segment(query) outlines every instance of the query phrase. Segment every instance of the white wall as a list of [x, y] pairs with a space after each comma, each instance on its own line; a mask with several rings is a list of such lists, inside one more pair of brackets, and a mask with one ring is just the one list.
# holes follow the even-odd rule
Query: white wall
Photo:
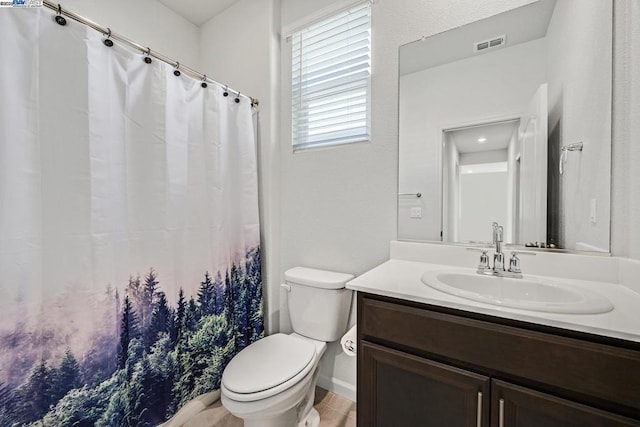
[[528, 242], [543, 242], [547, 240], [547, 196], [548, 136], [548, 83], [540, 86], [525, 108], [518, 130], [520, 159], [519, 166], [519, 182], [520, 187], [519, 202], [519, 222], [518, 231], [521, 241]]
[[[156, 2], [149, 0], [127, 1], [69, 0], [65, 6], [182, 62], [194, 66], [219, 81], [225, 81], [261, 101], [261, 134], [260, 149], [263, 202], [263, 231], [266, 239], [267, 273], [266, 288], [269, 330], [277, 330], [279, 313], [279, 282], [284, 269], [296, 265], [308, 265], [359, 274], [388, 258], [388, 241], [396, 237], [397, 147], [398, 123], [398, 47], [408, 42], [529, 3], [530, 0], [467, 0], [401, 1], [379, 0], [373, 4], [373, 19], [372, 142], [292, 155], [287, 127], [283, 127], [283, 138], [277, 138], [278, 120], [285, 120], [289, 102], [286, 98], [279, 104], [279, 62], [276, 34], [279, 30], [277, 0], [242, 0], [213, 21], [202, 26], [199, 51], [191, 48], [198, 45], [198, 29], [175, 15]], [[630, 166], [640, 164], [640, 60], [640, 4], [636, 0], [616, 0], [616, 44], [614, 116], [614, 140], [612, 249], [615, 254], [640, 259], [640, 170]], [[282, 0], [282, 21], [284, 26], [328, 5], [324, 0]], [[355, 361], [328, 353], [323, 373], [355, 385]], [[139, 25], [145, 21], [162, 25]], [[281, 239], [283, 247], [280, 254], [277, 246]], [[157, 10], [150, 20], [148, 10]], [[238, 36], [241, 27], [245, 36]]]
[[[474, 0], [451, 2], [444, 0], [429, 2], [414, 0], [395, 2], [381, 0], [373, 4], [372, 142], [292, 154], [287, 116], [290, 106], [285, 87], [279, 104], [278, 68], [283, 64], [282, 82], [287, 82], [287, 62], [277, 60], [278, 43], [273, 40], [280, 28], [276, 22], [278, 6], [275, 0], [243, 0], [202, 27], [201, 45], [202, 69], [218, 81], [225, 81], [261, 100], [261, 133], [260, 150], [263, 185], [263, 228], [266, 240], [267, 272], [266, 288], [269, 331], [279, 330], [278, 318], [282, 319], [284, 331], [289, 327], [285, 303], [280, 314], [279, 285], [284, 270], [297, 264], [360, 274], [388, 258], [388, 241], [396, 237], [397, 147], [398, 47], [402, 44], [531, 2], [526, 0], [496, 0], [479, 3]], [[614, 222], [614, 252], [640, 258], [640, 224], [634, 226], [632, 219], [640, 219], [640, 191], [635, 189], [635, 198], [628, 198], [640, 177], [627, 169], [624, 173], [614, 170], [614, 178], [624, 190], [614, 189], [614, 201], [621, 205], [618, 223]], [[627, 120], [617, 124], [616, 132], [622, 136], [626, 153], [617, 155], [618, 163], [634, 157], [640, 163], [640, 150], [630, 144], [632, 136], [640, 138], [640, 96], [631, 94], [628, 87], [618, 86], [616, 93], [627, 100], [616, 103], [617, 111]], [[637, 28], [634, 34], [636, 42], [632, 44], [629, 12], [633, 12], [635, 23], [640, 21], [639, 6], [631, 0], [623, 3], [629, 11], [617, 13], [619, 20], [628, 20], [626, 42], [636, 49], [623, 60], [625, 69], [615, 75], [639, 88], [640, 50]], [[355, 361], [339, 355], [337, 347], [326, 353], [322, 374], [355, 386]], [[283, 26], [289, 25], [325, 7], [328, 2], [320, 0], [282, 0], [281, 18]], [[277, 123], [282, 126], [282, 138], [277, 137]], [[625, 232], [635, 228], [635, 235], [628, 237]], [[624, 234], [616, 224], [625, 224]], [[289, 45], [282, 43], [285, 52]], [[637, 75], [632, 75], [632, 65]]]
[[519, 210], [516, 204], [520, 203], [518, 191], [519, 183], [515, 180], [520, 179], [517, 158], [520, 151], [520, 142], [518, 136], [518, 129], [515, 129], [510, 139], [507, 151], [507, 162], [508, 166], [507, 181], [507, 206], [508, 212], [504, 230], [504, 242], [514, 242], [518, 238], [520, 234], [516, 227], [519, 227], [519, 219], [517, 222], [516, 218], [519, 214]]
[[178, 61], [198, 71], [207, 72], [200, 69], [199, 34], [198, 28], [157, 1], [153, 0], [112, 0], [108, 1], [92, 0], [67, 0], [62, 3], [63, 8], [88, 18], [102, 26], [109, 27], [112, 31], [127, 37], [140, 44]]
[[[548, 59], [550, 149], [554, 158], [559, 155], [561, 146], [581, 141], [585, 144], [583, 152], [568, 152], [565, 174], [561, 176], [557, 173], [558, 165], [556, 161], [550, 164], [554, 185], [559, 190], [557, 219], [558, 241], [561, 247], [579, 250], [582, 243], [608, 252], [610, 232], [610, 173], [611, 149], [609, 144], [611, 133], [611, 86], [612, 29], [610, 22], [612, 7], [611, 2], [599, 0], [563, 0], [557, 2], [547, 33]], [[590, 199], [597, 199], [597, 223], [590, 223]]]
[[640, 259], [640, 166], [640, 94], [640, 3], [636, 0], [616, 0], [614, 5], [616, 27], [614, 33], [615, 40], [614, 51], [614, 91], [613, 114], [613, 156], [612, 179], [612, 254], [619, 256]]
[[[292, 154], [288, 128], [283, 126], [283, 138], [278, 138], [278, 121], [285, 123], [290, 101], [279, 102], [278, 18], [286, 26], [328, 5], [325, 0], [283, 0], [280, 17], [278, 0], [242, 0], [215, 19], [198, 29], [153, 0], [124, 1], [68, 0], [63, 6], [184, 63], [261, 100], [260, 150], [263, 203], [263, 232], [265, 236], [267, 319], [269, 331], [278, 330], [280, 313], [279, 284], [283, 270], [294, 265], [306, 265], [359, 274], [388, 258], [388, 242], [396, 237], [397, 147], [398, 123], [398, 47], [403, 44], [526, 4], [532, 0], [465, 0], [403, 1], [377, 0], [373, 6], [372, 143]], [[612, 253], [640, 259], [640, 167], [640, 117], [640, 3], [635, 0], [615, 0], [616, 4], [613, 170], [612, 213]], [[334, 349], [326, 355], [323, 373], [355, 386], [355, 360], [339, 356]]]
[[490, 225], [494, 221], [505, 225], [507, 218], [507, 171], [501, 172], [464, 174], [460, 174], [460, 212], [459, 241], [473, 241], [492, 242], [492, 230]]
[[[459, 241], [459, 220], [460, 208], [459, 204], [460, 198], [460, 176], [459, 172], [460, 158], [460, 154], [454, 141], [452, 141], [451, 134], [445, 133], [445, 143], [443, 149], [443, 171], [442, 176], [443, 182], [442, 189], [442, 232], [443, 241]], [[403, 215], [405, 207], [402, 199], [399, 199], [398, 208], [400, 215]], [[402, 182], [402, 177], [399, 177], [399, 181]]]
[[[399, 211], [398, 237], [402, 239], [440, 240], [441, 220], [441, 137], [442, 129], [510, 117], [519, 117], [540, 84], [546, 82], [546, 45], [543, 38], [403, 76], [400, 79], [400, 169], [402, 173], [399, 179], [401, 191], [420, 191], [424, 196], [420, 199], [407, 199], [402, 201]], [[422, 206], [423, 216], [420, 220], [410, 219], [409, 211], [412, 206]]]
[[279, 290], [280, 276], [279, 253], [279, 166], [278, 124], [279, 114], [279, 19], [280, 8], [278, 0], [240, 0], [206, 23], [201, 26], [200, 39], [202, 68], [214, 79], [259, 100], [259, 132], [258, 143], [259, 159], [262, 242], [266, 308], [266, 328], [269, 333], [277, 332], [279, 328]]
[[[285, 123], [290, 101], [285, 97], [279, 104], [279, 18], [286, 26], [328, 5], [326, 0], [282, 0], [281, 16], [278, 0], [242, 0], [202, 27], [201, 31], [154, 0], [125, 1], [69, 0], [62, 5], [181, 62], [260, 99], [261, 104], [260, 147], [263, 232], [265, 236], [267, 319], [269, 331], [278, 331], [280, 313], [279, 284], [283, 270], [295, 265], [305, 265], [360, 274], [388, 258], [388, 241], [396, 238], [396, 219], [398, 111], [398, 47], [403, 44], [526, 4], [533, 0], [463, 0], [404, 1], [377, 0], [373, 7], [372, 143], [292, 154], [288, 127], [283, 126], [283, 138], [278, 138], [278, 121]], [[612, 217], [612, 251], [614, 255], [640, 259], [640, 133], [640, 3], [636, 0], [615, 0], [615, 58]], [[325, 357], [322, 373], [355, 386], [355, 360], [342, 357], [334, 347]]]
[[[285, 85], [288, 80], [287, 45], [283, 43], [282, 53], [281, 154], [281, 272], [292, 266], [301, 265], [359, 274], [388, 259], [388, 242], [396, 237], [397, 184], [398, 86], [398, 48], [402, 44], [531, 2], [523, 0], [492, 0], [480, 2], [473, 0], [436, 0], [428, 2], [417, 0], [394, 1], [380, 0], [372, 5], [372, 135], [371, 142], [326, 149], [293, 153], [291, 149], [290, 124], [287, 114], [290, 110], [289, 93]], [[355, 386], [355, 360], [339, 354], [336, 347], [331, 347], [325, 356], [320, 374]], [[320, 0], [282, 0], [282, 25], [287, 26], [325, 7], [328, 2]], [[282, 321], [286, 321], [286, 307], [283, 305]]]
[[[280, 316], [279, 284], [283, 270], [295, 265], [306, 265], [360, 274], [388, 258], [388, 242], [396, 237], [397, 147], [398, 123], [398, 47], [402, 44], [532, 2], [528, 0], [465, 0], [403, 1], [377, 0], [373, 7], [372, 143], [292, 154], [288, 126], [282, 126], [283, 138], [278, 138], [278, 122], [285, 123], [290, 106], [285, 96], [279, 104], [279, 69], [278, 46], [279, 17], [286, 26], [328, 5], [325, 0], [282, 0], [281, 16], [277, 0], [242, 0], [212, 21], [202, 26], [199, 51], [191, 48], [198, 45], [198, 30], [152, 0], [127, 1], [69, 0], [64, 6], [83, 14], [161, 52], [202, 70], [218, 81], [225, 81], [261, 101], [260, 151], [263, 200], [263, 230], [266, 240], [267, 274], [266, 286], [268, 327], [272, 331], [279, 330], [278, 317], [286, 318], [286, 312]], [[630, 167], [640, 163], [640, 60], [640, 3], [635, 0], [616, 0], [616, 77], [614, 105], [613, 229], [612, 246], [614, 255], [640, 257], [640, 169]], [[341, 357], [334, 349], [326, 355], [322, 373], [355, 386], [355, 360]], [[144, 20], [163, 23], [152, 27], [139, 25]], [[148, 10], [155, 11], [150, 20]]]

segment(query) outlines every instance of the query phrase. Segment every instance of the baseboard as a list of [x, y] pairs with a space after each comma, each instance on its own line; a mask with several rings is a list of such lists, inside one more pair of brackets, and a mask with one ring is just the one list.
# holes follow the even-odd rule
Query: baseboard
[[333, 377], [328, 377], [324, 375], [320, 374], [318, 378], [317, 385], [322, 388], [339, 395], [344, 397], [356, 403], [356, 386], [341, 380], [337, 379]]

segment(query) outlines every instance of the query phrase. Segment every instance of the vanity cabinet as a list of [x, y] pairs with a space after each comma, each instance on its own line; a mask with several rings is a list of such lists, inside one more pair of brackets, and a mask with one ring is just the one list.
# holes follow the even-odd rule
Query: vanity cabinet
[[[365, 401], [369, 403], [369, 412], [360, 414], [360, 409], [362, 393], [358, 397], [358, 426], [420, 426], [424, 425], [445, 426], [476, 426], [479, 418], [483, 425], [488, 425], [489, 415], [489, 401], [483, 397], [489, 397], [490, 381], [489, 377], [477, 374], [420, 357], [367, 342], [363, 342], [361, 348], [361, 358], [358, 362], [369, 371], [363, 375], [363, 382], [357, 385], [362, 388]], [[425, 420], [429, 420], [429, 424], [425, 424]]]
[[640, 426], [640, 345], [636, 343], [463, 311], [400, 300], [358, 292], [358, 425], [362, 427], [380, 426], [495, 427], [570, 427]]
[[608, 427], [639, 426], [640, 422], [591, 407], [526, 388], [496, 380], [494, 380], [491, 387], [492, 395], [492, 427], [514, 426], [523, 427]]

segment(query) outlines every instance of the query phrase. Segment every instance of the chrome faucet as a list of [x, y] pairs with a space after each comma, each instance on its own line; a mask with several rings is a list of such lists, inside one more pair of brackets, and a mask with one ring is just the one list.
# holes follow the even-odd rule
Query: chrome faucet
[[504, 271], [504, 255], [502, 251], [503, 235], [503, 227], [496, 222], [492, 222], [493, 234], [493, 243], [495, 246], [494, 262], [493, 271]]
[[502, 251], [503, 235], [504, 228], [496, 222], [492, 222], [492, 229], [493, 243], [495, 246], [495, 252], [493, 256], [493, 267], [491, 267], [487, 249], [482, 249], [468, 248], [472, 250], [480, 250], [482, 253], [480, 257], [480, 262], [477, 269], [478, 274], [500, 277], [519, 278], [523, 278], [520, 266], [520, 260], [517, 254], [526, 254], [535, 255], [535, 253], [529, 252], [522, 252], [512, 251], [509, 263], [509, 268], [505, 271], [505, 256]]

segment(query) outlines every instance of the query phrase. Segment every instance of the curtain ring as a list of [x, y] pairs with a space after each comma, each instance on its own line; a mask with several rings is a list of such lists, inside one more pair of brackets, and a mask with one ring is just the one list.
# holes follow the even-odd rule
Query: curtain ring
[[180, 63], [178, 62], [176, 62], [175, 69], [173, 72], [173, 74], [177, 77], [181, 75], [181, 72], [179, 71]]
[[105, 45], [108, 47], [112, 47], [114, 44], [112, 40], [110, 39], [111, 35], [111, 31], [110, 28], [107, 27], [107, 35], [106, 33], [107, 38], [103, 40], [104, 45]]
[[151, 51], [149, 47], [146, 48], [148, 49], [144, 52], [146, 56], [143, 58], [144, 62], [148, 64], [152, 63], [152, 58], [150, 57], [151, 53]]
[[208, 84], [207, 86], [206, 80], [207, 80], [206, 74], [203, 74], [203, 76], [201, 80], [201, 87], [203, 88], [207, 88]]
[[234, 101], [236, 102], [234, 103], [239, 103], [240, 101], [240, 97], [241, 93], [239, 92], [237, 92], [237, 94]]
[[62, 26], [65, 26], [67, 23], [66, 19], [62, 16], [62, 8], [60, 4], [58, 2], [57, 10], [57, 14], [54, 18], [55, 22]]
[[223, 96], [226, 97], [229, 95], [228, 90], [228, 84], [227, 86], [226, 84], [225, 89], [223, 93]]

